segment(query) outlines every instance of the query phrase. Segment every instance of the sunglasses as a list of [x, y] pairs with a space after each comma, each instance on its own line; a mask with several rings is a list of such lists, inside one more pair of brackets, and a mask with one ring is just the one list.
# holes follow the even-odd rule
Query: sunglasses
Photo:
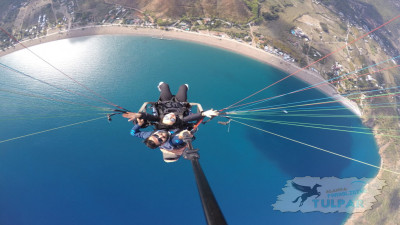
[[157, 134], [153, 134], [152, 136], [153, 136], [157, 139], [160, 144], [164, 142], [162, 138]]

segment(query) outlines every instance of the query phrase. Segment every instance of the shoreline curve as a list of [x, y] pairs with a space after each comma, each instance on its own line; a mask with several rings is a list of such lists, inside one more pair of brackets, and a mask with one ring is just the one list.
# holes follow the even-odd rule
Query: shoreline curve
[[[22, 41], [15, 46], [0, 52], [0, 57], [22, 49], [36, 45], [58, 40], [79, 37], [98, 35], [120, 35], [147, 36], [160, 38], [181, 40], [198, 43], [223, 49], [243, 55], [269, 65], [287, 73], [288, 75], [296, 72], [293, 76], [311, 85], [314, 85], [326, 81], [323, 77], [316, 73], [309, 70], [303, 70], [299, 67], [272, 54], [244, 43], [228, 38], [216, 36], [211, 34], [193, 32], [174, 29], [167, 31], [155, 28], [144, 28], [135, 26], [121, 25], [93, 25], [95, 26], [80, 27], [68, 30], [50, 29], [47, 31], [47, 35], [32, 39]], [[362, 114], [357, 104], [339, 94], [333, 86], [329, 84], [316, 87], [320, 91], [333, 98], [361, 118]]]
[[[123, 25], [96, 25], [94, 26], [80, 27], [68, 30], [62, 30], [56, 29], [48, 30], [48, 35], [37, 38], [21, 41], [24, 46], [29, 47], [36, 45], [59, 40], [80, 37], [98, 35], [121, 35], [144, 36], [154, 37], [166, 39], [182, 40], [202, 44], [227, 50], [256, 60], [269, 65], [283, 71], [289, 75], [299, 70], [294, 76], [308, 84], [313, 85], [326, 81], [322, 76], [309, 70], [301, 70], [301, 68], [272, 54], [244, 43], [231, 39], [217, 36], [207, 33], [198, 33], [174, 29], [167, 31], [155, 28], [144, 28], [135, 26]], [[362, 113], [357, 104], [339, 94], [335, 88], [331, 84], [315, 87], [320, 91], [333, 98], [355, 114], [361, 118]], [[0, 51], [0, 57], [25, 48], [18, 43], [17, 45], [4, 51]], [[354, 221], [358, 219], [361, 215], [350, 215], [343, 224], [354, 224]], [[379, 138], [375, 136], [378, 146], [379, 154], [382, 159], [382, 150], [384, 147], [379, 147]], [[379, 170], [375, 178], [379, 177], [382, 173], [382, 170]]]

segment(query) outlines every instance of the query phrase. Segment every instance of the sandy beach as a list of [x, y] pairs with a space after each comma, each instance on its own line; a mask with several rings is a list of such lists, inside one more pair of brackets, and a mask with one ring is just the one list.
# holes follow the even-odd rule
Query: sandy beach
[[[23, 41], [22, 44], [27, 47], [33, 46], [39, 44], [58, 40], [84, 36], [99, 35], [126, 35], [147, 36], [166, 39], [164, 40], [173, 39], [189, 41], [220, 48], [246, 56], [267, 64], [272, 66], [289, 74], [296, 73], [293, 75], [311, 85], [318, 84], [325, 81], [320, 75], [309, 70], [302, 70], [297, 66], [284, 60], [279, 57], [252, 46], [246, 43], [239, 42], [235, 40], [214, 35], [207, 33], [198, 33], [179, 30], [173, 30], [165, 31], [160, 29], [150, 28], [142, 28], [134, 26], [110, 25], [103, 25], [101, 26], [96, 26], [82, 27], [65, 31], [56, 29], [48, 31], [48, 35], [46, 36], [30, 40]], [[362, 114], [357, 104], [340, 95], [333, 86], [328, 84], [316, 87], [325, 94], [334, 98], [339, 101], [350, 110], [361, 118]], [[0, 57], [13, 52], [25, 48], [19, 44], [12, 48], [10, 48], [3, 52], [0, 52]], [[346, 224], [355, 224], [362, 216], [362, 212], [351, 216]], [[385, 148], [376, 137], [380, 150], [379, 152], [381, 156]], [[382, 179], [382, 169], [377, 177]], [[384, 158], [380, 166], [385, 165]], [[270, 85], [265, 83], [265, 86]], [[259, 91], [254, 89], [254, 92]]]
[[[326, 81], [318, 74], [308, 70], [303, 70], [292, 63], [286, 62], [281, 58], [245, 43], [239, 42], [235, 40], [214, 35], [207, 33], [190, 32], [181, 30], [171, 30], [167, 31], [153, 28], [143, 28], [135, 26], [111, 25], [100, 25], [98, 26], [93, 26], [81, 27], [69, 30], [61, 30], [57, 29], [49, 30], [47, 35], [42, 37], [23, 41], [21, 43], [26, 47], [34, 46], [35, 45], [58, 40], [77, 37], [96, 35], [127, 35], [148, 36], [166, 39], [173, 39], [189, 41], [211, 46], [228, 50], [257, 60], [272, 66], [287, 73], [287, 75], [294, 73], [294, 76], [312, 85]], [[332, 85], [322, 85], [317, 88], [329, 96], [333, 97], [357, 115], [361, 116], [361, 112], [356, 104], [340, 95]], [[20, 43], [14, 47], [10, 48], [5, 51], [0, 52], [0, 57], [10, 53], [24, 48]], [[255, 92], [259, 90], [254, 90]]]

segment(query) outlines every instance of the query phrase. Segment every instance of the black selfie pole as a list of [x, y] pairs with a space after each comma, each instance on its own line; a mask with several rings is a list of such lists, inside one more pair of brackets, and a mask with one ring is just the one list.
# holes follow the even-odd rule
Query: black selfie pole
[[184, 140], [187, 144], [187, 148], [185, 150], [183, 155], [185, 159], [187, 159], [191, 161], [196, 181], [204, 212], [206, 219], [208, 225], [223, 225], [227, 224], [221, 210], [220, 209], [205, 175], [201, 167], [199, 162], [199, 158], [198, 149], [194, 149], [192, 143], [192, 139], [189, 134], [184, 135]]

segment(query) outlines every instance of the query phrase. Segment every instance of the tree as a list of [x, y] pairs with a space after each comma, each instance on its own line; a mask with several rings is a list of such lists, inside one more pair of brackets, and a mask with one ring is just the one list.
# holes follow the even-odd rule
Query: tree
[[268, 21], [278, 20], [279, 19], [279, 15], [274, 13], [266, 12], [264, 12], [263, 15], [264, 19]]

